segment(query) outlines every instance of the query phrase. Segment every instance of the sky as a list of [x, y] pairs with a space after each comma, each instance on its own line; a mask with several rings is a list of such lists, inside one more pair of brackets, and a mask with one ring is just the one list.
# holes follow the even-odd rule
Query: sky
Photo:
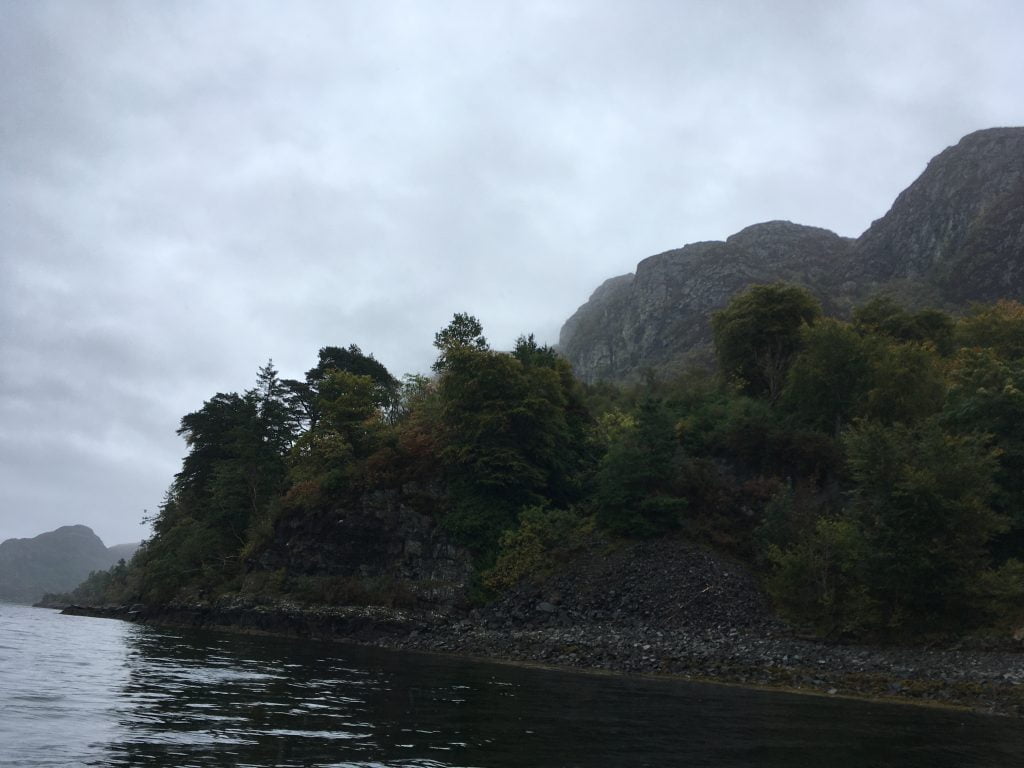
[[1017, 0], [942, 2], [602, 0], [261, 2], [108, 2], [101, 0], [0, 0], [0, 539], [31, 536], [64, 524], [89, 524], [108, 545], [148, 536], [140, 519], [157, 508], [187, 448], [175, 432], [181, 418], [216, 393], [249, 389], [268, 358], [287, 377], [302, 377], [322, 346], [357, 344], [398, 374], [429, 371], [433, 337], [458, 311], [475, 314], [494, 348], [508, 348], [522, 332], [554, 344], [561, 325], [605, 278], [631, 271], [642, 258], [700, 240], [720, 240], [752, 223], [781, 218], [857, 237], [922, 171], [930, 158], [974, 129], [1024, 124], [1024, 5]]

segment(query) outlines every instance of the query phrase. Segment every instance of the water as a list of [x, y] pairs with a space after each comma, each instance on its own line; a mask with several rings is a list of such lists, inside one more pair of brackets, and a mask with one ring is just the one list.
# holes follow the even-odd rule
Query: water
[[951, 767], [1024, 765], [1024, 722], [948, 711], [799, 696], [684, 683], [562, 673], [300, 641], [152, 628], [109, 620], [62, 616], [52, 611], [0, 603], [0, 766], [128, 765], [179, 766], [395, 766], [441, 768], [449, 766], [755, 766], [762, 768], [901, 766]]

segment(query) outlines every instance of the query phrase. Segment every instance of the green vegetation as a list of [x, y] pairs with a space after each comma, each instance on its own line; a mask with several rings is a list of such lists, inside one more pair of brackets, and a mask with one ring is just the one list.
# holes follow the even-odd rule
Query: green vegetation
[[727, 307], [713, 314], [712, 321], [717, 357], [724, 376], [737, 382], [746, 394], [767, 397], [772, 403], [780, 396], [790, 364], [801, 346], [801, 331], [821, 316], [821, 304], [803, 288], [778, 283], [754, 286], [733, 299]]
[[359, 578], [327, 572], [292, 572], [268, 561], [287, 531], [332, 520], [377, 494], [408, 488], [437, 488], [422, 510], [473, 558], [479, 590], [500, 590], [553, 573], [568, 556], [598, 550], [587, 545], [597, 539], [686, 536], [727, 551], [758, 569], [780, 610], [793, 621], [825, 634], [902, 639], [1020, 625], [1024, 615], [1024, 342], [1024, 308], [1012, 301], [977, 307], [960, 320], [934, 310], [910, 312], [882, 297], [857, 308], [851, 322], [824, 317], [817, 301], [803, 288], [778, 284], [752, 287], [712, 318], [720, 375], [692, 373], [675, 381], [648, 380], [632, 387], [582, 386], [555, 351], [524, 335], [508, 353], [491, 350], [478, 320], [462, 313], [436, 335], [434, 377], [408, 376], [400, 382], [359, 347], [326, 347], [302, 380], [280, 379], [270, 362], [259, 370], [255, 387], [243, 393], [217, 394], [180, 422], [189, 452], [154, 520], [154, 536], [130, 564], [92, 577], [81, 589], [92, 599], [151, 602], [198, 599], [233, 591], [274, 593], [302, 601], [415, 603], [416, 596], [396, 573]]

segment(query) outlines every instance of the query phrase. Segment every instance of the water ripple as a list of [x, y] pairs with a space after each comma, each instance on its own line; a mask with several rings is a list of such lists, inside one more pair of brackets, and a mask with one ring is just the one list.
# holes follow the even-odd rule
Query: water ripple
[[1024, 736], [1018, 722], [953, 713], [662, 682], [562, 674], [279, 639], [164, 630], [0, 604], [0, 765], [33, 766], [323, 766], [367, 768], [472, 768], [510, 766], [781, 766], [820, 765], [838, 768], [869, 765], [947, 767], [1024, 765]]

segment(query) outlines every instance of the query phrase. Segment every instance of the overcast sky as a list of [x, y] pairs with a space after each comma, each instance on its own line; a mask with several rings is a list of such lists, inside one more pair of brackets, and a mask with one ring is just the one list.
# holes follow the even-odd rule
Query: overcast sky
[[433, 335], [459, 310], [478, 315], [493, 346], [508, 347], [521, 331], [555, 343], [560, 325], [604, 278], [628, 272], [645, 256], [698, 240], [721, 239], [754, 222], [784, 218], [856, 237], [923, 170], [928, 159], [975, 128], [1024, 124], [1024, 3], [1007, 2], [746, 2], [738, 1], [358, 2], [116, 2], [0, 0], [0, 539], [36, 535], [63, 524], [87, 523], [109, 544], [141, 539], [143, 510], [157, 507], [186, 449], [175, 433], [180, 418], [217, 392], [247, 389], [268, 357], [287, 376], [301, 376], [323, 345], [359, 344], [397, 375], [429, 369]]

